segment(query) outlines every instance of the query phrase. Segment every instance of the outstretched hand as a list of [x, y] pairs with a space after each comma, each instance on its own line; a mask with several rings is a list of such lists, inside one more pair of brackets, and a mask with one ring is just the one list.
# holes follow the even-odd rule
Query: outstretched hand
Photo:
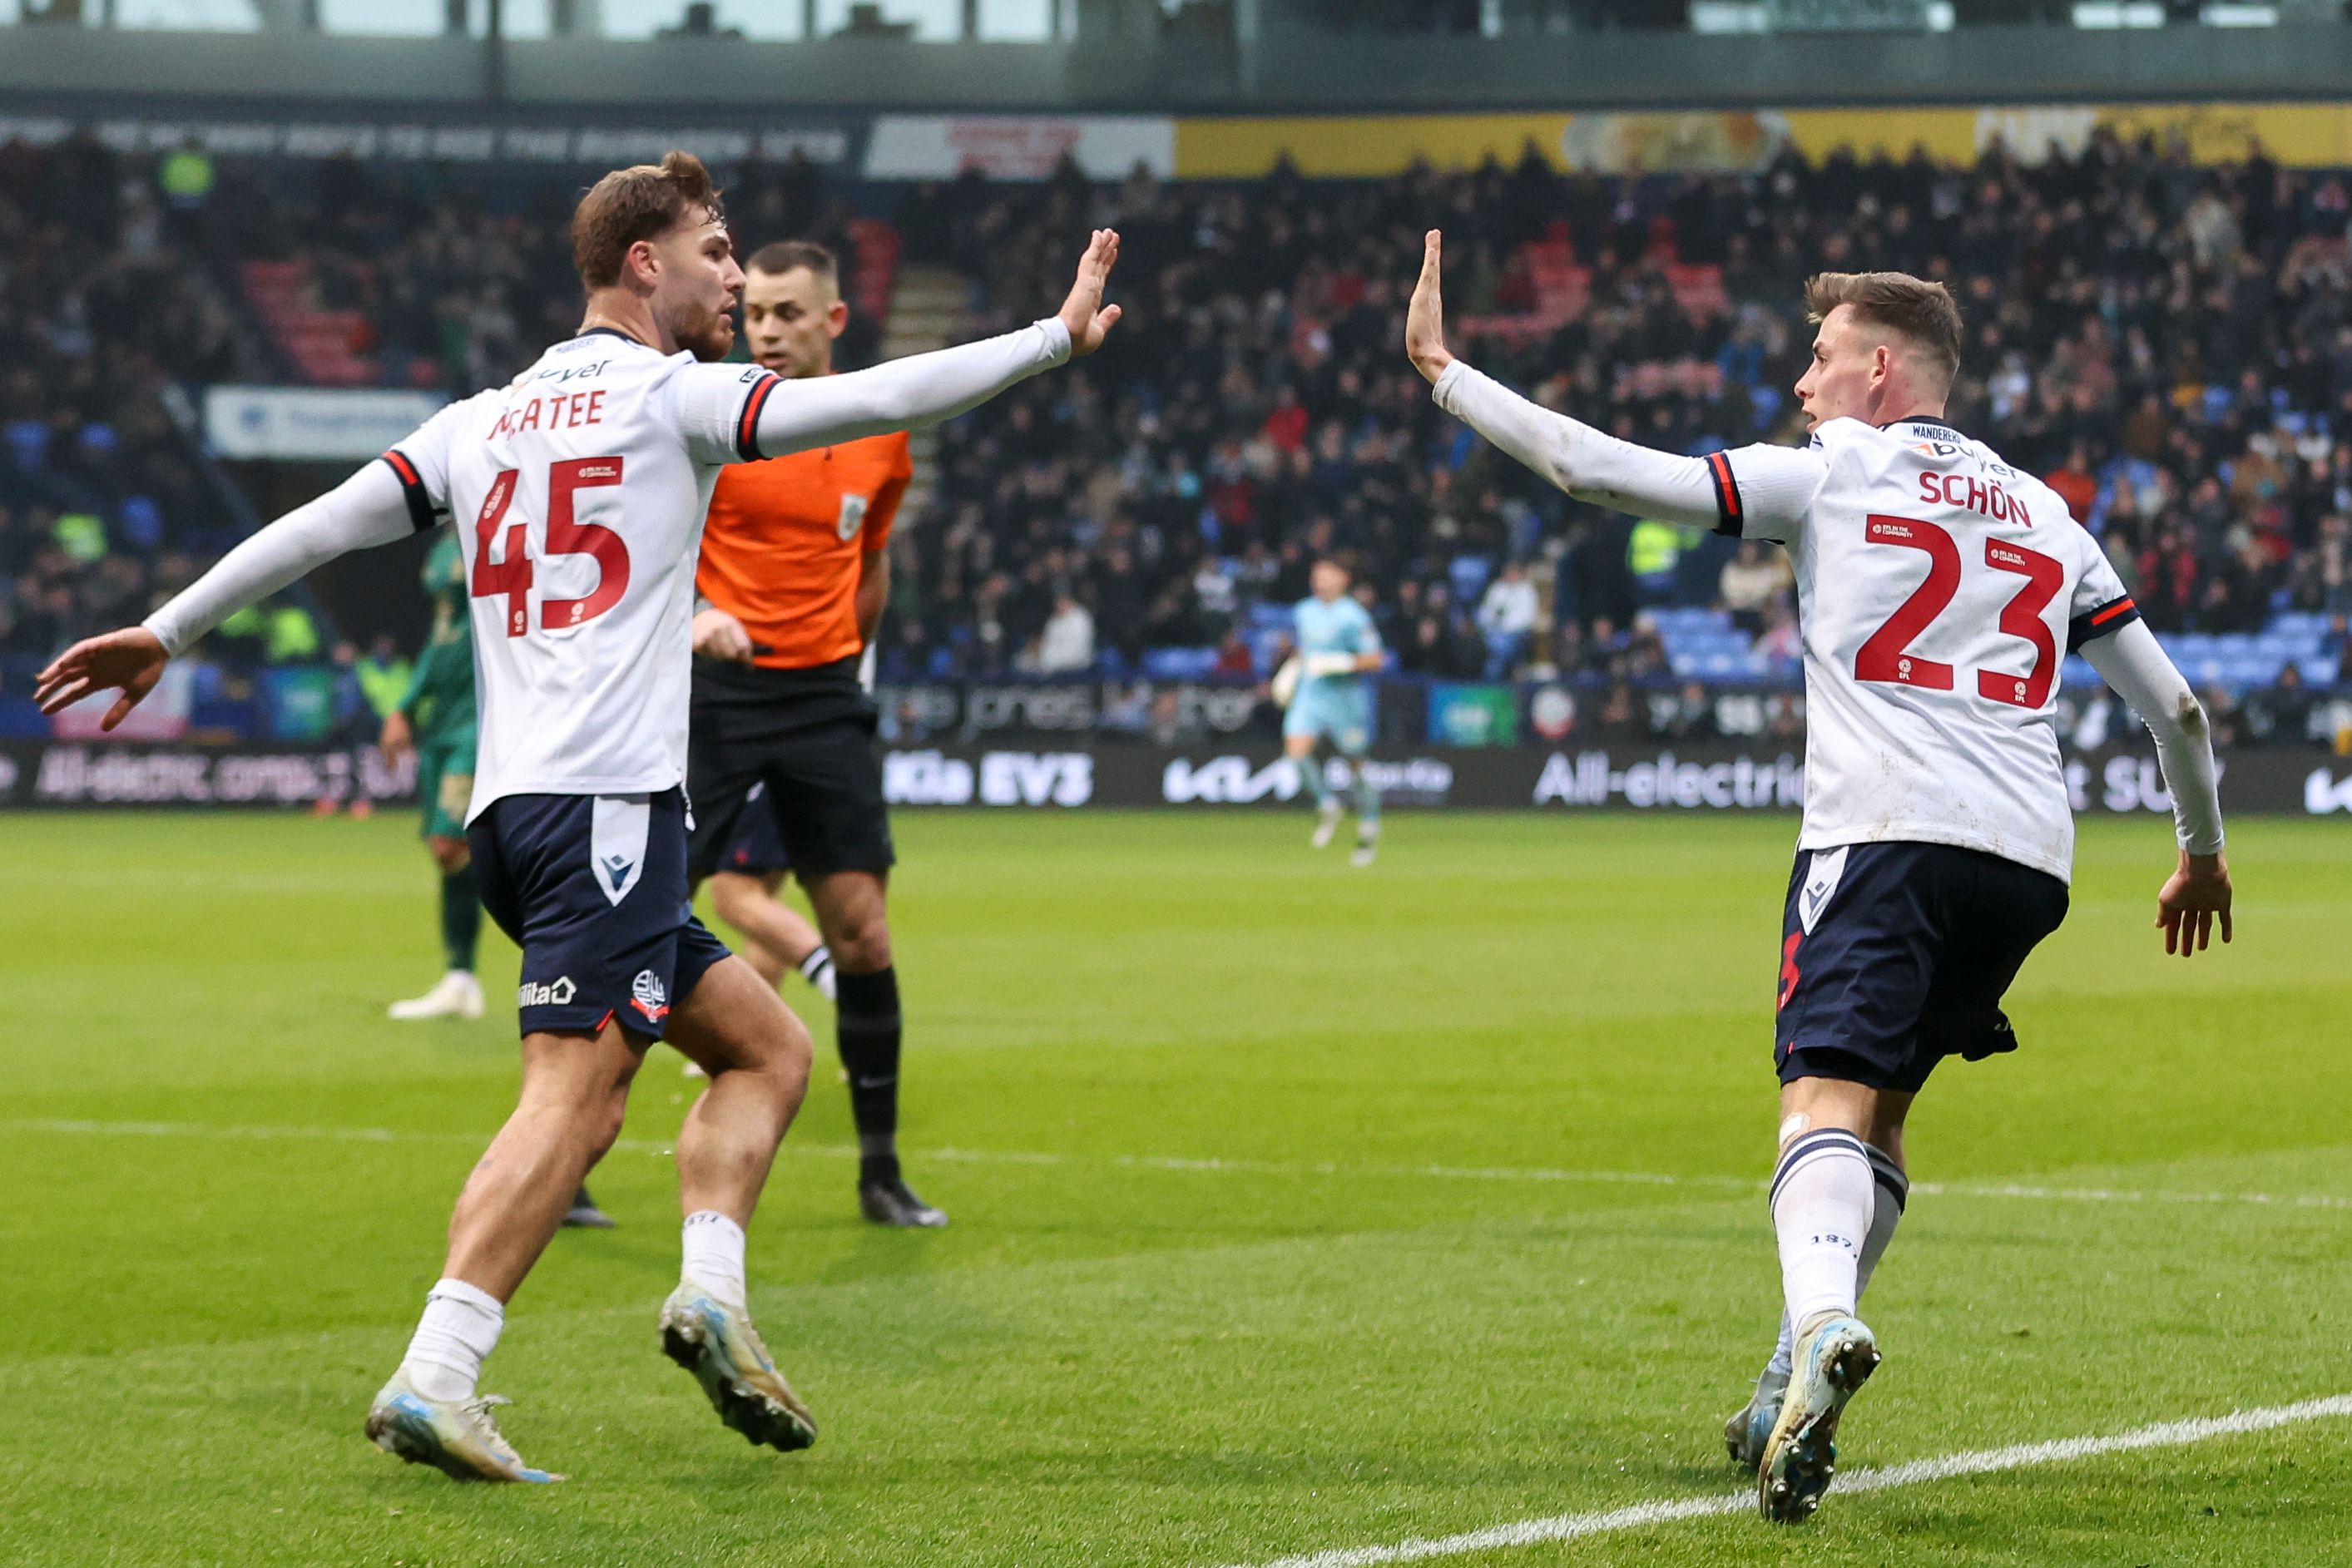
[[1123, 312], [1118, 305], [1103, 306], [1102, 298], [1109, 275], [1118, 258], [1120, 237], [1115, 229], [1094, 230], [1087, 248], [1081, 259], [1073, 287], [1057, 314], [1070, 334], [1072, 358], [1084, 357], [1098, 349]]
[[2159, 894], [2159, 912], [2155, 924], [2165, 932], [2166, 952], [2186, 958], [2207, 947], [2217, 915], [2222, 942], [2230, 943], [2233, 936], [2231, 908], [2233, 891], [2225, 858], [2218, 853], [2205, 857], [2182, 852], [2178, 870], [2169, 877]]
[[1442, 232], [1434, 229], [1426, 232], [1422, 268], [1411, 298], [1406, 322], [1405, 347], [1409, 358], [1426, 380], [1434, 384], [1454, 359], [1444, 344], [1441, 281]]
[[37, 675], [34, 695], [42, 714], [53, 715], [96, 692], [118, 689], [123, 694], [101, 719], [100, 728], [112, 731], [156, 685], [170, 657], [156, 635], [143, 627], [131, 627], [80, 642], [68, 648]]

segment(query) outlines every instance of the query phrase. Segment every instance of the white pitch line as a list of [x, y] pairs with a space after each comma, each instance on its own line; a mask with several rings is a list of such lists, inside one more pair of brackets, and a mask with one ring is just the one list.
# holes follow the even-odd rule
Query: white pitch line
[[[1213, 1174], [1415, 1178], [1507, 1183], [1629, 1186], [1763, 1193], [1768, 1184], [1748, 1177], [1598, 1169], [1284, 1162], [1239, 1158], [1072, 1154], [947, 1147], [914, 1153], [910, 1157], [937, 1162], [1053, 1166], [1096, 1164], [1118, 1168]], [[22, 1119], [0, 1121], [0, 1131], [78, 1134], [205, 1138], [230, 1141], [318, 1141], [378, 1144], [443, 1143], [484, 1146], [490, 1134], [415, 1131], [354, 1126], [243, 1125], [163, 1121], [105, 1121], [90, 1119]], [[2260, 1191], [2183, 1191], [1993, 1183], [1914, 1183], [1909, 1190], [1916, 1195], [2088, 1203], [2171, 1203], [2352, 1210], [2352, 1197], [2318, 1194], [2276, 1194]], [[621, 1139], [613, 1145], [615, 1151], [667, 1157], [675, 1148], [671, 1140]], [[832, 1157], [851, 1157], [856, 1146], [791, 1142], [785, 1151]]]
[[1951, 1196], [2114, 1203], [2158, 1202], [2196, 1204], [2237, 1204], [2334, 1209], [2352, 1208], [2352, 1199], [2330, 1195], [2284, 1195], [2253, 1191], [2250, 1192], [2139, 1190], [2091, 1187], [2060, 1187], [2016, 1184], [1958, 1184], [1913, 1183], [1909, 1191], [1928, 1196]]
[[[2180, 1446], [2352, 1414], [2352, 1395], [2339, 1395], [2284, 1406], [2157, 1424], [2104, 1437], [2083, 1437], [1960, 1453], [1887, 1467], [1862, 1469], [1841, 1476], [1832, 1490], [1836, 1496], [1889, 1490], [1963, 1477], [2054, 1464], [2112, 1454]], [[1579, 1539], [1680, 1521], [1744, 1512], [1757, 1507], [1752, 1490], [1715, 1496], [1649, 1502], [1611, 1510], [1523, 1521], [1458, 1534], [1289, 1556], [1250, 1568], [1366, 1568]]]

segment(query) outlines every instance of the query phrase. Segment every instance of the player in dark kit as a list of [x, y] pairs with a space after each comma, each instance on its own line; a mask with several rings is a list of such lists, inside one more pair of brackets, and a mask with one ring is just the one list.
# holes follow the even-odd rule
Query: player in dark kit
[[[888, 533], [911, 473], [906, 435], [893, 433], [742, 465], [721, 477], [709, 507], [698, 573], [688, 785], [697, 815], [689, 865], [697, 881], [728, 870], [727, 853], [747, 813], [766, 810], [811, 903], [835, 971], [837, 1049], [848, 1080], [861, 1155], [858, 1195], [866, 1219], [912, 1228], [945, 1226], [947, 1215], [916, 1197], [902, 1178], [896, 1146], [901, 1030], [899, 998], [886, 913], [887, 877], [895, 859], [874, 742], [877, 715], [859, 670], [888, 597]], [[746, 337], [755, 361], [789, 380], [831, 375], [833, 346], [848, 321], [833, 255], [814, 244], [768, 245], [749, 258], [743, 304]]]

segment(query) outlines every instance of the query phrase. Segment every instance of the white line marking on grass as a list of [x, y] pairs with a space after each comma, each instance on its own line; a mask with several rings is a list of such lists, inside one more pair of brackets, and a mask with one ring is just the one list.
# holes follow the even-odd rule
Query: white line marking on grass
[[2283, 1195], [2260, 1192], [2195, 1192], [2049, 1186], [2015, 1184], [1958, 1184], [1914, 1183], [1909, 1190], [1925, 1195], [2057, 1200], [2101, 1203], [2126, 1203], [2242, 1204], [2314, 1208], [2352, 1208], [2352, 1198], [2326, 1195]]
[[[1589, 1169], [1287, 1162], [1230, 1158], [1073, 1154], [947, 1147], [913, 1153], [910, 1157], [936, 1162], [1054, 1166], [1100, 1165], [1117, 1168], [1216, 1174], [1420, 1178], [1509, 1183], [1574, 1184], [1702, 1188], [1761, 1194], [1768, 1185], [1761, 1180], [1727, 1176]], [[21, 1119], [0, 1121], [0, 1130], [50, 1134], [205, 1138], [235, 1141], [314, 1141], [386, 1144], [433, 1142], [486, 1146], [491, 1133], [409, 1131], [354, 1126], [243, 1125], [163, 1121], [105, 1121], [90, 1119]], [[2352, 1197], [2246, 1191], [2181, 1191], [2009, 1184], [1915, 1182], [1909, 1190], [1917, 1195], [2088, 1203], [2169, 1203], [2352, 1210]], [[675, 1151], [672, 1140], [621, 1139], [614, 1151], [667, 1157]], [[856, 1146], [788, 1141], [785, 1151], [831, 1157], [857, 1155]]]
[[[2284, 1406], [2157, 1424], [2104, 1437], [2080, 1437], [1958, 1454], [1843, 1474], [1833, 1486], [1833, 1496], [1885, 1490], [1963, 1477], [2066, 1462], [2110, 1454], [2186, 1445], [2352, 1414], [2352, 1395], [2338, 1395]], [[1365, 1568], [1572, 1540], [1686, 1520], [1745, 1512], [1757, 1507], [1752, 1490], [1715, 1496], [1649, 1502], [1612, 1510], [1523, 1521], [1448, 1536], [1409, 1540], [1379, 1546], [1332, 1550], [1282, 1558], [1253, 1568]]]

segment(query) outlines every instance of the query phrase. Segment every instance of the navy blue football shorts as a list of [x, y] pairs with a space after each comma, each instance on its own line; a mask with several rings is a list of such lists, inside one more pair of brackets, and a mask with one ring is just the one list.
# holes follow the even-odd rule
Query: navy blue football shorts
[[767, 797], [766, 783], [756, 782], [745, 796], [732, 832], [723, 848], [715, 869], [719, 872], [758, 876], [789, 870], [790, 858]]
[[523, 952], [518, 1001], [521, 1032], [594, 1032], [614, 1018], [635, 1035], [661, 1039], [668, 1015], [729, 951], [691, 913], [686, 871], [688, 824], [683, 792], [676, 788], [656, 794], [622, 796], [514, 795], [493, 801], [470, 825], [467, 834], [483, 906]]
[[2068, 908], [2068, 887], [2054, 876], [1974, 849], [1920, 842], [1874, 842], [1799, 852], [1790, 884], [1784, 917], [1775, 1058], [1781, 1082], [1819, 1076], [1906, 1092], [1916, 1092], [1945, 1056], [1978, 1060], [2016, 1049], [2016, 1039], [2000, 1003], [2029, 953], [2061, 925]]

